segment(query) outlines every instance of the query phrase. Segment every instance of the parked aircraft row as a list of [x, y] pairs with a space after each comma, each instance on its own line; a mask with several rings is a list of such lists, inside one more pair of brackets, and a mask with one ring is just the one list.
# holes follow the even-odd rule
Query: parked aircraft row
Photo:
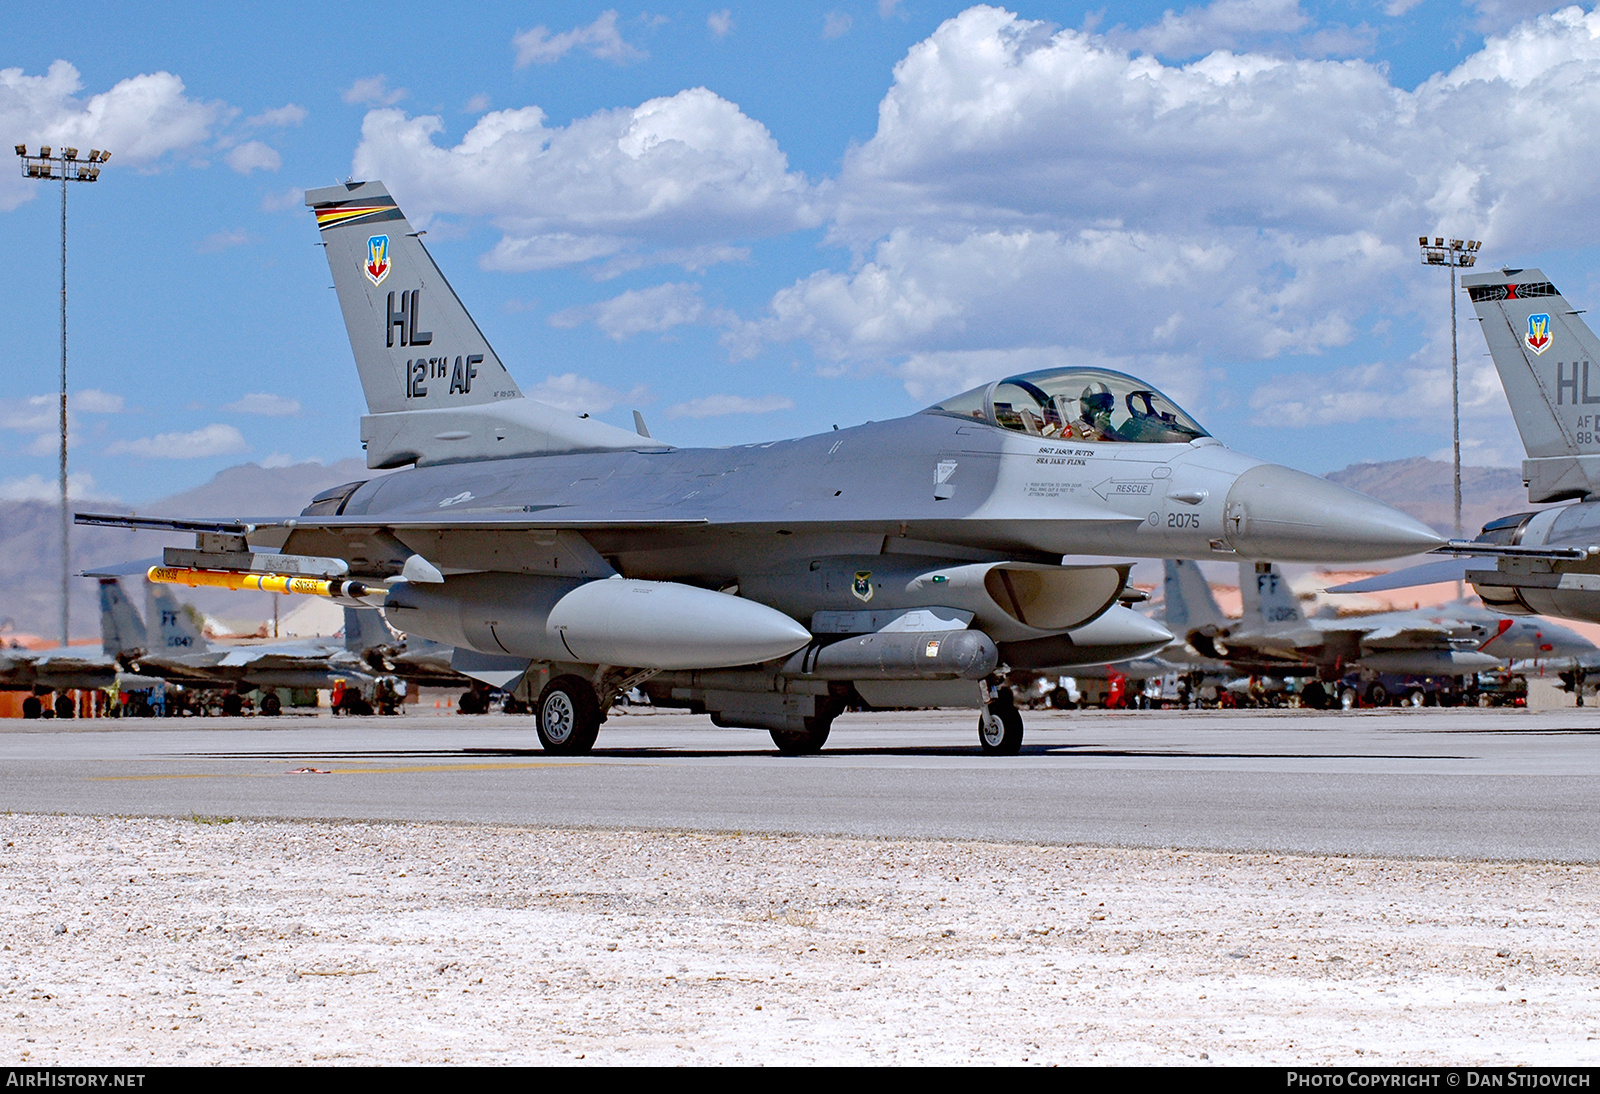
[[[39, 650], [0, 647], [0, 690], [25, 690], [37, 693], [109, 688], [136, 690], [167, 684], [193, 689], [241, 693], [255, 689], [300, 688], [328, 689], [341, 681], [352, 687], [371, 687], [380, 675], [392, 675], [421, 683], [459, 687], [465, 678], [448, 670], [448, 653], [426, 643], [408, 645], [397, 640], [374, 608], [346, 608], [343, 641], [315, 638], [214, 644], [205, 637], [195, 618], [178, 603], [169, 587], [152, 585], [147, 592], [147, 618], [142, 618], [115, 577], [99, 578], [102, 642], [99, 654], [80, 647]], [[265, 702], [269, 712], [276, 713], [278, 701], [274, 695]]]
[[359, 433], [372, 469], [405, 469], [319, 494], [301, 514], [158, 518], [79, 514], [80, 522], [194, 532], [195, 549], [167, 549], [157, 579], [295, 588], [382, 609], [394, 628], [453, 648], [451, 668], [512, 691], [534, 708], [540, 742], [552, 752], [588, 751], [614, 695], [641, 686], [655, 702], [706, 711], [720, 724], [768, 730], [781, 752], [816, 752], [847, 703], [980, 706], [979, 743], [989, 753], [1017, 752], [1024, 725], [995, 669], [1098, 663], [1166, 646], [1170, 633], [1122, 606], [1130, 563], [1079, 560], [1078, 556], [1353, 561], [1398, 557], [1438, 546], [1441, 536], [1397, 510], [1335, 484], [1230, 450], [1157, 388], [1119, 371], [1067, 367], [1007, 377], [942, 400], [918, 414], [792, 440], [717, 449], [677, 449], [651, 437], [639, 417], [632, 433], [525, 398], [381, 182], [350, 183], [306, 193], [332, 273], [368, 408]]

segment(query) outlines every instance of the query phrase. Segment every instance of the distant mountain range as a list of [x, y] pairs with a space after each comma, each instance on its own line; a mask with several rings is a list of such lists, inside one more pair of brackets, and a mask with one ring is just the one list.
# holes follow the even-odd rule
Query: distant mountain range
[[[59, 616], [58, 514], [55, 505], [37, 502], [0, 502], [0, 631], [56, 636]], [[361, 459], [348, 459], [329, 465], [310, 463], [267, 469], [251, 463], [224, 470], [203, 486], [139, 507], [138, 511], [152, 515], [277, 516], [298, 514], [317, 492], [339, 484], [374, 477]], [[1416, 459], [1356, 464], [1325, 477], [1386, 502], [1449, 535], [1453, 519], [1452, 465], [1439, 460]], [[159, 555], [163, 546], [193, 546], [193, 537], [76, 526], [72, 530], [73, 571]], [[1463, 526], [1468, 537], [1475, 534], [1486, 520], [1530, 509], [1518, 469], [1463, 467]], [[185, 590], [185, 599], [239, 629], [244, 623], [271, 620], [274, 597], [270, 594], [228, 592], [223, 590]], [[93, 581], [72, 579], [71, 623], [74, 637], [98, 636], [98, 597]], [[129, 512], [128, 506], [82, 502], [76, 509]], [[280, 613], [297, 606], [279, 597]]]
[[[1325, 476], [1329, 480], [1385, 502], [1418, 519], [1445, 535], [1453, 534], [1453, 469], [1451, 463], [1423, 458], [1414, 458], [1387, 462], [1354, 464]], [[1468, 539], [1478, 534], [1484, 524], [1498, 517], [1548, 507], [1529, 503], [1519, 468], [1477, 467], [1462, 466], [1462, 531]]]

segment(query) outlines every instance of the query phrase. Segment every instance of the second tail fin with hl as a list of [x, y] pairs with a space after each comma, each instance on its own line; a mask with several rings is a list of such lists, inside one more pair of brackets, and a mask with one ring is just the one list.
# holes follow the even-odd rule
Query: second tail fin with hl
[[1558, 501], [1600, 493], [1600, 341], [1540, 269], [1505, 269], [1462, 277], [1462, 287], [1470, 296], [1526, 450], [1524, 475], [1532, 502]]

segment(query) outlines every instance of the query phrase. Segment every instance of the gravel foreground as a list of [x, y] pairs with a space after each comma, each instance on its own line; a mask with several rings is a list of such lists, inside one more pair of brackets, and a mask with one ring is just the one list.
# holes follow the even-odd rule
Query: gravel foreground
[[741, 1063], [1594, 1064], [1600, 1057], [1600, 954], [1596, 867], [1343, 859], [960, 842], [472, 826], [0, 815], [2, 1042], [11, 1063], [95, 1065], [285, 1063]]

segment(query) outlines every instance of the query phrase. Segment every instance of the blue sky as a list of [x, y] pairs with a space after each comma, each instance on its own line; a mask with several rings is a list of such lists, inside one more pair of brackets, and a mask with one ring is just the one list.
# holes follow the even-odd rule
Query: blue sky
[[[1419, 232], [1485, 239], [1487, 263], [1542, 266], [1580, 308], [1597, 299], [1600, 19], [1590, 10], [1508, 0], [1297, 3], [1293, 0], [1225, 0], [1193, 6], [1040, 3], [990, 8], [899, 1], [780, 8], [709, 4], [644, 10], [591, 4], [479, 5], [443, 20], [432, 5], [393, 3], [357, 16], [326, 5], [172, 5], [130, 20], [125, 5], [72, 5], [69, 15], [10, 15], [0, 64], [0, 143], [72, 143], [115, 153], [100, 183], [72, 187], [69, 288], [75, 491], [136, 504], [186, 488], [237, 462], [330, 461], [357, 454], [361, 396], [314, 226], [298, 193], [354, 174], [386, 181], [526, 393], [627, 426], [639, 408], [658, 437], [684, 445], [741, 443], [905, 414], [990, 377], [1075, 361], [1147, 376], [1233, 447], [1318, 473], [1363, 460], [1449, 453], [1448, 305], [1444, 273], [1417, 265]], [[59, 193], [12, 172], [0, 178], [0, 315], [9, 348], [0, 408], [0, 497], [54, 496]], [[1515, 464], [1522, 450], [1476, 328], [1462, 317], [1464, 447], [1469, 462]]]

